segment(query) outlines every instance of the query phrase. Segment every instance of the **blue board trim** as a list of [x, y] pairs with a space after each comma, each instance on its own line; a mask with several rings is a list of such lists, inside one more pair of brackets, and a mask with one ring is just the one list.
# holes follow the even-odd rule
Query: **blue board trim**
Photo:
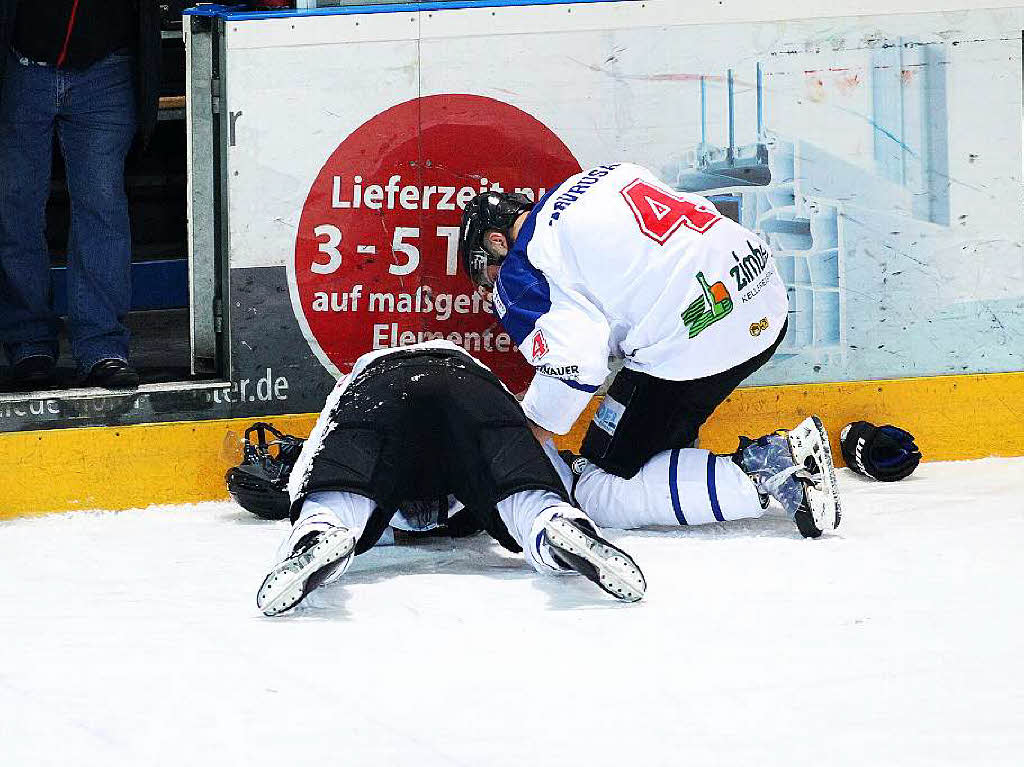
[[679, 453], [679, 449], [671, 450], [669, 470], [669, 484], [671, 500], [674, 512], [677, 519], [681, 525], [688, 525], [680, 503], [677, 481]]
[[707, 464], [707, 485], [711, 508], [715, 519], [720, 522], [724, 522], [725, 520], [722, 513], [717, 493], [716, 479], [715, 475], [716, 455], [709, 452]]
[[289, 9], [270, 11], [236, 10], [242, 6], [216, 5], [206, 5], [202, 7], [186, 9], [183, 15], [214, 17], [232, 21], [241, 21], [310, 16], [353, 15], [378, 14], [383, 13], [422, 12], [479, 8], [562, 5], [574, 5], [617, 2], [637, 2], [641, 0], [456, 0], [436, 0], [432, 2], [395, 3], [317, 8], [313, 9]]

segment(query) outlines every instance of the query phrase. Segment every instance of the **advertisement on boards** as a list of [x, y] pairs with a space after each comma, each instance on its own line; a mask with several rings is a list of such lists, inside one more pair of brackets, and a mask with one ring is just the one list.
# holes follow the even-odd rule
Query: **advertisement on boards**
[[[722, 211], [769, 241], [790, 293], [790, 331], [778, 354], [750, 383], [822, 382], [1020, 369], [1024, 335], [1024, 233], [1020, 213], [1021, 29], [1011, 14], [981, 11], [956, 17], [934, 14], [759, 24], [688, 25], [572, 31], [571, 27], [542, 34], [435, 37], [417, 44], [356, 42], [302, 49], [302, 72], [285, 65], [296, 51], [243, 48], [229, 54], [230, 108], [245, 115], [238, 120], [238, 145], [230, 150], [233, 266], [274, 267], [276, 280], [285, 280], [288, 299], [274, 304], [302, 333], [288, 344], [335, 378], [363, 351], [441, 337], [460, 343], [491, 365], [516, 389], [529, 374], [507, 336], [458, 269], [455, 248], [461, 208], [475, 193], [491, 187], [537, 195], [579, 169], [623, 159], [645, 165], [676, 189], [708, 195]], [[346, 90], [333, 87], [344, 71]]]
[[[220, 392], [193, 392], [143, 409], [149, 418], [176, 410], [189, 419], [316, 411], [339, 376], [365, 351], [441, 337], [459, 343], [494, 368], [513, 390], [522, 389], [532, 371], [460, 270], [454, 250], [462, 206], [483, 189], [518, 190], [535, 198], [579, 169], [622, 160], [646, 166], [676, 190], [699, 193], [769, 243], [790, 295], [789, 334], [773, 359], [747, 385], [830, 382], [1021, 370], [1024, 345], [1024, 222], [1021, 215], [1022, 11], [1003, 10], [718, 24], [673, 23], [601, 26], [598, 3], [587, 17], [514, 7], [433, 13], [428, 36], [404, 14], [381, 13], [361, 27], [355, 15], [226, 22], [221, 108], [229, 130], [223, 160], [224, 243], [230, 268], [229, 319], [232, 387]], [[498, 20], [528, 13], [537, 24], [504, 35]], [[495, 20], [466, 32], [465, 15], [477, 12]], [[20, 405], [26, 413], [54, 409], [42, 402]]]

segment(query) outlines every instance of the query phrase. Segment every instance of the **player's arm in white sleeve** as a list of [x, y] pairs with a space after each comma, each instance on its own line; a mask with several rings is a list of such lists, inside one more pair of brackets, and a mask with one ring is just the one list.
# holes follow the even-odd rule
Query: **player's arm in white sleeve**
[[598, 309], [580, 300], [571, 300], [552, 289], [550, 310], [538, 317], [532, 332], [527, 335], [520, 347], [521, 352], [537, 371], [522, 401], [524, 412], [531, 421], [546, 432], [562, 435], [570, 430], [609, 373], [608, 363], [610, 327]]

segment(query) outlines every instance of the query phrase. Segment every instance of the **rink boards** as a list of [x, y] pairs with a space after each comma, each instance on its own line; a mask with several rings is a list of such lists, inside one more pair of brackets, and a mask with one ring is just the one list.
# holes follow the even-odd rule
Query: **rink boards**
[[[251, 418], [98, 428], [84, 428], [0, 434], [0, 452], [18, 456], [18, 470], [8, 475], [0, 519], [33, 514], [84, 509], [125, 509], [226, 498], [223, 473], [240, 460], [240, 439]], [[876, 423], [897, 423], [914, 433], [926, 460], [952, 460], [1024, 454], [1024, 420], [1021, 416], [1021, 395], [1024, 390], [1024, 373], [1015, 373], [800, 386], [752, 387], [738, 390], [718, 410], [701, 433], [701, 447], [723, 453], [734, 451], [739, 433], [755, 437], [785, 425], [793, 426], [810, 412], [821, 414], [836, 449], [839, 429], [869, 412]], [[306, 436], [315, 422], [316, 414], [290, 414], [269, 418], [282, 431]], [[560, 447], [577, 447], [597, 406], [594, 402], [569, 435], [558, 440]], [[837, 463], [843, 464], [839, 449], [833, 450]]]
[[[12, 492], [0, 516], [80, 508], [122, 508], [224, 497], [223, 470], [238, 461], [243, 429], [258, 418], [303, 435], [336, 380], [361, 352], [443, 336], [468, 348], [517, 391], [531, 372], [508, 337], [457, 270], [453, 243], [464, 201], [495, 184], [536, 197], [577, 169], [620, 159], [645, 164], [676, 189], [700, 193], [770, 243], [791, 299], [790, 332], [775, 358], [730, 399], [704, 431], [704, 446], [731, 452], [738, 434], [758, 435], [819, 412], [834, 437], [849, 420], [890, 421], [915, 433], [927, 460], [1024, 454], [1024, 256], [1024, 221], [1021, 216], [1021, 61], [1024, 8], [1005, 2], [983, 11], [954, 0], [914, 0], [895, 13], [879, 0], [787, 4], [784, 13], [755, 2], [492, 2], [324, 8], [320, 13], [259, 14], [213, 7], [185, 19], [189, 68], [189, 180], [191, 344], [194, 370], [208, 381], [145, 387], [135, 395], [23, 397], [0, 403], [0, 443]], [[587, 422], [584, 417], [564, 444], [576, 444]]]

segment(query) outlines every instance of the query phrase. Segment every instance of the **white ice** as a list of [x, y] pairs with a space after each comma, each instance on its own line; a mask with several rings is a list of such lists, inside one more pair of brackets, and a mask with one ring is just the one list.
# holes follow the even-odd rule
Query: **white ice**
[[5, 767], [48, 765], [210, 765], [483, 766], [826, 765], [1020, 765], [1024, 762], [1024, 458], [924, 464], [910, 480], [886, 486], [841, 471], [846, 516], [836, 536], [804, 541], [784, 517], [682, 530], [614, 533], [644, 568], [650, 587], [645, 602], [617, 604], [580, 577], [544, 578], [484, 538], [375, 550], [359, 558], [340, 584], [318, 592], [293, 615], [269, 620], [256, 611], [254, 594], [287, 526], [260, 522], [227, 502], [119, 513], [83, 512], [0, 523], [0, 760]]

